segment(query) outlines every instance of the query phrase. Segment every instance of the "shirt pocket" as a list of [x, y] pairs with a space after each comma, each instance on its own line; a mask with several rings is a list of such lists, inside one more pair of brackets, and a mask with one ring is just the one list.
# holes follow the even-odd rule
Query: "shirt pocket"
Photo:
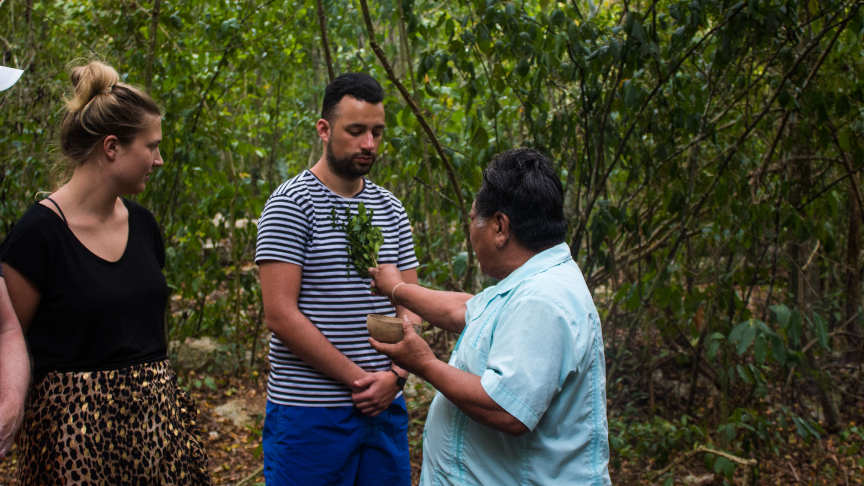
[[464, 344], [459, 351], [459, 358], [458, 367], [463, 370], [477, 376], [482, 376], [486, 369], [486, 366], [488, 362], [488, 354], [470, 345], [462, 343]]
[[458, 359], [457, 364], [460, 369], [481, 377], [486, 369], [489, 358], [488, 354], [491, 344], [491, 333], [494, 321], [497, 317], [497, 310], [491, 301], [477, 316], [472, 318], [466, 326], [460, 347], [457, 352]]

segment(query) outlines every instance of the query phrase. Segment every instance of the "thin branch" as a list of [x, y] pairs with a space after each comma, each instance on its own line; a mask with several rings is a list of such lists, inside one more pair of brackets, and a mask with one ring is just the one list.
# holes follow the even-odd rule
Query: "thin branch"
[[[403, 84], [399, 81], [379, 44], [377, 42], [373, 25], [366, 0], [360, 0], [361, 7], [369, 38], [370, 45], [384, 68], [390, 80], [397, 88], [405, 101], [409, 106], [423, 129], [427, 134], [444, 166], [454, 190], [462, 217], [462, 223], [467, 243], [470, 224], [467, 207], [455, 172], [442, 146], [434, 132], [426, 120], [417, 104]], [[467, 288], [471, 281], [473, 266], [473, 254], [469, 241], [467, 245], [468, 255], [468, 263], [463, 288]]]
[[[649, 94], [634, 117], [626, 132], [619, 142], [614, 158], [598, 187], [602, 188], [620, 160], [627, 142], [635, 129], [641, 115], [656, 95], [668, 80], [672, 79], [677, 71], [695, 50], [722, 28], [744, 8], [744, 3], [735, 10], [729, 13], [724, 21], [709, 31], [685, 53], [669, 71], [665, 77], [659, 79], [657, 84]], [[586, 227], [588, 218], [602, 191], [598, 189], [587, 204], [581, 215], [578, 227], [574, 232], [573, 243], [581, 243], [581, 236]], [[571, 246], [571, 254], [575, 252]], [[574, 250], [578, 253], [578, 247]]]
[[329, 46], [327, 34], [325, 13], [324, 11], [324, 7], [321, 0], [316, 0], [318, 18], [320, 27], [322, 44], [325, 56], [330, 83], [334, 80], [335, 76]]
[[652, 482], [682, 462], [700, 453], [708, 453], [723, 457], [733, 462], [735, 462], [744, 466], [744, 476], [743, 484], [746, 485], [749, 479], [747, 475], [750, 468], [758, 464], [758, 461], [754, 459], [745, 459], [723, 452], [710, 449], [704, 446], [701, 446], [696, 449], [679, 457], [662, 470], [654, 475], [650, 482]]
[[432, 193], [441, 198], [445, 200], [458, 209], [458, 203], [452, 199], [448, 197], [436, 190], [429, 184], [424, 181], [418, 177], [414, 176], [413, 179], [422, 185], [428, 188]]
[[150, 36], [146, 56], [145, 75], [144, 73], [146, 91], [149, 93], [152, 87], [153, 69], [154, 58], [156, 53], [156, 43], [158, 35], [158, 29], [160, 12], [161, 0], [154, 0], [150, 30], [149, 34]]

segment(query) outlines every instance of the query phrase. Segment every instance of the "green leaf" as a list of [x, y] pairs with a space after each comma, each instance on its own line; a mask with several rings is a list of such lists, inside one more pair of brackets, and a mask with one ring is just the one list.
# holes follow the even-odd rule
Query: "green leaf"
[[761, 334], [756, 338], [754, 345], [754, 357], [756, 361], [760, 366], [764, 364], [767, 354], [768, 345], [766, 337]]
[[[727, 471], [731, 466], [734, 471], [734, 466], [726, 457], [718, 456], [714, 464], [714, 469], [715, 473], [727, 475]], [[732, 429], [732, 437], [734, 440], [734, 429]], [[728, 427], [727, 428], [727, 438], [729, 434]]]
[[487, 147], [489, 143], [489, 137], [486, 131], [483, 127], [479, 127], [470, 141], [475, 149], [482, 149]]
[[640, 22], [634, 20], [631, 32], [631, 36], [633, 37], [643, 44], [646, 43], [646, 36], [643, 28]]
[[483, 112], [486, 118], [490, 120], [494, 119], [500, 110], [500, 106], [495, 98], [489, 100], [486, 104], [484, 108]]
[[465, 271], [467, 267], [468, 257], [467, 252], [460, 252], [454, 259], [452, 263], [453, 267], [453, 270], [457, 277], [461, 276]]
[[753, 341], [755, 337], [756, 332], [756, 328], [750, 325], [743, 333], [740, 340], [739, 340], [736, 348], [738, 355], [742, 355], [748, 349], [750, 345]]
[[577, 25], [573, 22], [571, 22], [568, 27], [567, 32], [568, 38], [570, 43], [574, 46], [579, 43], [580, 39], [579, 29]]
[[628, 83], [628, 84], [625, 90], [625, 100], [624, 98], [625, 106], [629, 109], [633, 109], [638, 105], [639, 101], [639, 90], [634, 83]]
[[782, 340], [779, 335], [775, 335], [771, 337], [771, 351], [775, 361], [781, 365], [785, 365], [786, 361], [786, 357], [785, 346]]
[[804, 424], [804, 422], [799, 418], [793, 415], [792, 419], [796, 426], [796, 430], [799, 436], [800, 436], [806, 440], [809, 436], [808, 428]]
[[781, 106], [785, 107], [791, 102], [792, 98], [790, 94], [788, 92], [785, 88], [781, 89], [780, 93], [778, 97], [778, 101]]
[[521, 77], [526, 76], [530, 71], [531, 65], [528, 58], [524, 58], [519, 61], [516, 67], [516, 73]]
[[736, 365], [736, 369], [738, 374], [745, 383], [749, 384], [753, 384], [753, 378], [749, 370], [739, 364], [740, 365]]
[[719, 348], [720, 342], [718, 341], [714, 341], [709, 347], [707, 358], [709, 361], [713, 361]]
[[728, 338], [729, 342], [733, 344], [737, 342], [743, 334], [747, 328], [751, 327], [750, 321], [746, 321], [741, 323], [733, 329]]
[[769, 307], [779, 325], [786, 329], [788, 325], [791, 314], [791, 312], [789, 308], [782, 304], [774, 305]]
[[838, 137], [839, 143], [842, 149], [846, 151], [851, 151], [850, 135], [848, 130], [842, 130]]
[[814, 314], [811, 321], [814, 332], [818, 341], [823, 348], [828, 349], [830, 348], [829, 335], [826, 322], [818, 314]]
[[204, 380], [204, 384], [209, 388], [214, 391], [218, 390], [217, 384], [216, 384], [214, 379], [213, 378], [208, 376]]
[[787, 329], [787, 333], [789, 341], [792, 346], [796, 346], [800, 344], [801, 340], [801, 314], [797, 309], [792, 311]]

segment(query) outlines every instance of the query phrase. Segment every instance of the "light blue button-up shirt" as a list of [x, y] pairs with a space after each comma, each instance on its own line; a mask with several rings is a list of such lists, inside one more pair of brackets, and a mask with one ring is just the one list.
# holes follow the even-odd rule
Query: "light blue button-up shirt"
[[496, 431], [472, 420], [440, 393], [432, 401], [424, 432], [422, 486], [466, 485], [491, 486], [524, 485], [611, 485], [608, 469], [609, 454], [606, 409], [604, 350], [599, 318], [581, 272], [571, 257], [569, 247], [563, 243], [536, 255], [494, 287], [488, 288], [467, 302], [466, 325], [448, 364], [480, 377], [483, 388], [495, 402], [525, 425], [531, 431], [519, 437]]

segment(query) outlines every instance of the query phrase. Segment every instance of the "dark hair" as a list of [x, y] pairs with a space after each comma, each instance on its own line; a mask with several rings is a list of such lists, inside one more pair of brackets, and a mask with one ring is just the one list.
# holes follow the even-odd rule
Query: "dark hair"
[[563, 189], [552, 163], [542, 153], [526, 148], [519, 148], [496, 154], [483, 173], [483, 182], [475, 198], [474, 207], [477, 217], [486, 218], [500, 212], [508, 216], [510, 221], [510, 229], [518, 242], [530, 250], [537, 251], [556, 245], [564, 241], [567, 229], [563, 206]]
[[382, 103], [384, 96], [383, 88], [376, 80], [367, 74], [363, 73], [346, 73], [339, 76], [330, 83], [326, 88], [323, 103], [321, 117], [331, 123], [335, 119], [336, 113], [336, 108], [338, 104], [344, 96], [349, 95], [361, 101], [365, 101], [372, 104]]
[[110, 66], [97, 60], [91, 60], [86, 65], [68, 68], [73, 88], [72, 97], [66, 99], [66, 108], [60, 131], [60, 147], [62, 155], [52, 170], [56, 186], [61, 185], [68, 181], [76, 167], [86, 163], [96, 146], [108, 135], [115, 135], [121, 145], [128, 145], [132, 143], [139, 132], [146, 128], [146, 115], [162, 116], [160, 108], [145, 91], [132, 85], [120, 82], [119, 74]]

